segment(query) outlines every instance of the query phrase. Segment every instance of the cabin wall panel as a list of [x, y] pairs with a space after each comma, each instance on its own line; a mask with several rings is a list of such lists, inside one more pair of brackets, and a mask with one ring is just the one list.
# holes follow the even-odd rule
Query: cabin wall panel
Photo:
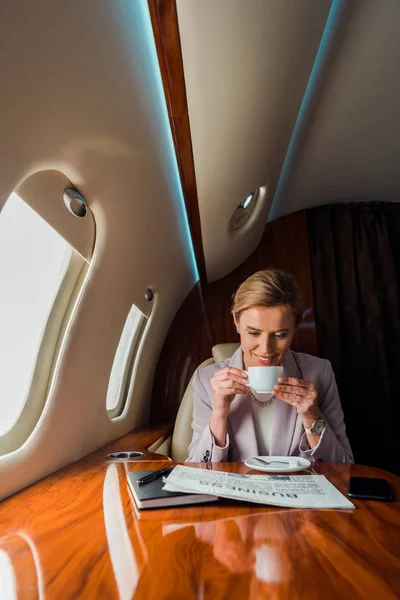
[[[96, 225], [96, 241], [87, 274], [67, 327], [55, 381], [38, 424], [25, 444], [13, 453], [0, 456], [0, 498], [9, 495], [148, 421], [152, 383], [159, 352], [175, 312], [198, 279], [157, 57], [147, 1], [108, 0], [55, 2], [51, 0], [0, 2], [0, 71], [2, 78], [0, 101], [0, 209], [14, 189], [34, 173], [45, 170], [56, 170], [63, 174], [86, 198]], [[107, 388], [115, 353], [126, 318], [133, 303], [150, 317], [138, 356], [135, 384], [121, 415], [111, 421], [106, 410]], [[155, 299], [151, 304], [144, 299], [147, 287], [154, 289]], [[64, 203], [62, 198], [55, 194], [46, 210], [51, 210], [51, 203]]]
[[174, 418], [181, 399], [191, 377], [199, 364], [210, 357], [213, 342], [203, 300], [201, 284], [197, 283], [188, 295], [173, 320], [162, 349], [155, 374], [152, 397], [151, 414], [151, 423], [167, 423]]

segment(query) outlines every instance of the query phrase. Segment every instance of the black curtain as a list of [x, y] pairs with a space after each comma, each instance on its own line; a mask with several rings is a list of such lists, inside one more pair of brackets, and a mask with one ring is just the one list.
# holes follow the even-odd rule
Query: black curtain
[[309, 209], [307, 215], [311, 265], [319, 355], [332, 361], [339, 388], [348, 434], [356, 462], [382, 468], [400, 474], [400, 204], [380, 202], [336, 204]]

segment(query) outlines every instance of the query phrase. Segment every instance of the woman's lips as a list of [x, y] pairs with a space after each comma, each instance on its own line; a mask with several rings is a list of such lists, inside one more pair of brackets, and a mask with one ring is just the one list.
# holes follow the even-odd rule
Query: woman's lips
[[276, 358], [276, 355], [269, 356], [265, 357], [259, 356], [255, 354], [256, 355], [254, 355], [260, 365], [267, 366], [273, 365], [272, 364]]

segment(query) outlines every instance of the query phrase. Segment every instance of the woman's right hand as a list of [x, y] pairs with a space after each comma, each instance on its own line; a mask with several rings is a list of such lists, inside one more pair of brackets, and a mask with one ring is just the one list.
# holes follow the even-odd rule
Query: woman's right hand
[[227, 367], [217, 371], [210, 380], [213, 400], [213, 413], [218, 416], [226, 418], [229, 412], [231, 404], [236, 394], [248, 394], [249, 390], [247, 373], [243, 370], [231, 367]]

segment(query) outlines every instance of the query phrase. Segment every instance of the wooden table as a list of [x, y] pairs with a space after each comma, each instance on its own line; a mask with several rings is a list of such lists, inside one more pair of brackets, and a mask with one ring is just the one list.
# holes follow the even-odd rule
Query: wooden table
[[[205, 599], [285, 599], [290, 600], [399, 599], [400, 593], [400, 479], [380, 470], [357, 465], [322, 463], [316, 465], [317, 472], [323, 474], [344, 493], [350, 476], [386, 477], [391, 482], [396, 502], [390, 503], [354, 500], [357, 510], [349, 511], [284, 509], [221, 500], [218, 504], [139, 512], [131, 501], [126, 482], [126, 470], [151, 469], [164, 465], [165, 457], [147, 453], [141, 460], [120, 462], [105, 460], [105, 453], [115, 450], [147, 448], [152, 438], [144, 431], [128, 436], [48, 477], [0, 504], [0, 600], [132, 599], [139, 600], [165, 599], [174, 600]], [[244, 473], [251, 471], [241, 463], [213, 464], [211, 468]]]

